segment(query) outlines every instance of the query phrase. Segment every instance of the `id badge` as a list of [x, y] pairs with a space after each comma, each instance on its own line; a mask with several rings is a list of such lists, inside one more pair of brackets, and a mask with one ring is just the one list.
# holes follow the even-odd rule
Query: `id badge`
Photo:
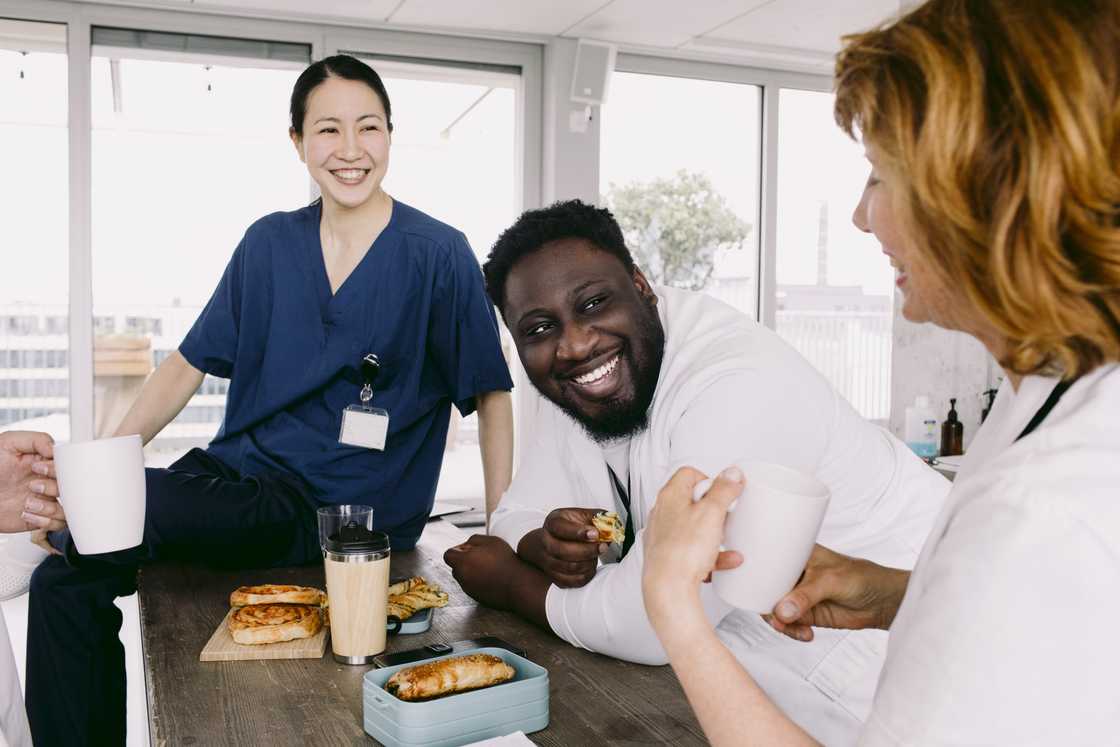
[[381, 408], [353, 404], [344, 408], [339, 438], [340, 443], [352, 446], [380, 450], [384, 450], [386, 442], [389, 422], [389, 415], [387, 411]]

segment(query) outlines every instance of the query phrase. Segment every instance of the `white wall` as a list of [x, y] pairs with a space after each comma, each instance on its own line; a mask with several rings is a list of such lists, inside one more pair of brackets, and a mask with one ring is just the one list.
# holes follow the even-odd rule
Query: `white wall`
[[896, 299], [892, 357], [893, 372], [892, 379], [890, 430], [901, 439], [903, 432], [906, 406], [913, 403], [916, 396], [924, 394], [929, 397], [939, 419], [943, 421], [950, 407], [949, 398], [957, 398], [957, 410], [964, 427], [964, 442], [966, 449], [979, 426], [981, 409], [986, 401], [980, 394], [992, 386], [1002, 372], [983, 346], [973, 338], [960, 332], [947, 331], [931, 324], [914, 324], [904, 319], [899, 311], [901, 299]]

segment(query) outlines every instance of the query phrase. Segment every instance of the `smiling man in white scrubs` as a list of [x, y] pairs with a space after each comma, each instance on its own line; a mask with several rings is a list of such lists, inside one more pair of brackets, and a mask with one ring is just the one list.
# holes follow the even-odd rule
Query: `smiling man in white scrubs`
[[[635, 265], [611, 213], [574, 200], [527, 213], [498, 240], [485, 267], [488, 290], [508, 326], [529, 379], [546, 400], [522, 450], [519, 469], [492, 518], [490, 537], [475, 537], [445, 555], [463, 589], [485, 605], [509, 609], [548, 628], [573, 645], [641, 664], [664, 664], [668, 660], [645, 614], [641, 589], [644, 526], [659, 489], [680, 465], [695, 465], [712, 474], [743, 459], [780, 463], [817, 476], [833, 493], [820, 539], [911, 567], [950, 486], [887, 432], [863, 419], [794, 348], [744, 314], [701, 293], [651, 285]], [[851, 744], [867, 713], [885, 651], [884, 631], [830, 631], [813, 644], [796, 643], [775, 632], [756, 614], [733, 610], [706, 588], [704, 609], [727, 645], [796, 721], [828, 745]], [[627, 542], [612, 546], [599, 566], [600, 544], [589, 521], [597, 510], [616, 510], [627, 527]]]
[[[0, 434], [0, 533], [24, 532], [47, 525], [40, 515], [51, 511], [44, 509], [44, 504], [56, 503], [57, 487], [53, 478], [53, 444], [49, 435], [42, 433], [13, 431]], [[32, 743], [20, 688], [17, 670], [2, 611], [0, 611], [0, 744], [15, 747], [31, 747]], [[34, 516], [28, 513], [29, 507], [37, 511]]]

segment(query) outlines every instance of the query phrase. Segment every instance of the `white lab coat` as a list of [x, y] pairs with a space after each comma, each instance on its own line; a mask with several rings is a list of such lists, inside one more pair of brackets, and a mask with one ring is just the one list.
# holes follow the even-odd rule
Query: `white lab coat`
[[16, 664], [10, 643], [3, 611], [0, 609], [0, 747], [31, 747], [32, 743], [21, 691]]
[[888, 656], [862, 743], [867, 745], [930, 744], [1083, 745], [1116, 744], [1120, 736], [1120, 706], [1115, 675], [1120, 659], [1120, 593], [1120, 366], [1111, 363], [1078, 380], [1034, 433], [1013, 443], [1054, 387], [1056, 380], [1028, 376], [1016, 392], [1005, 381], [989, 418], [976, 437], [909, 582], [907, 594], [891, 630]]
[[[548, 622], [557, 635], [577, 646], [639, 663], [664, 664], [668, 660], [646, 617], [641, 596], [642, 530], [659, 490], [676, 469], [687, 464], [710, 474], [746, 459], [775, 462], [814, 474], [830, 487], [832, 497], [819, 540], [825, 546], [897, 567], [911, 568], [950, 486], [887, 432], [863, 420], [804, 358], [776, 335], [731, 307], [701, 294], [658, 287], [659, 311], [666, 334], [666, 349], [647, 429], [630, 443], [630, 487], [636, 543], [621, 563], [602, 566], [590, 584], [578, 589], [550, 588], [547, 597]], [[884, 631], [819, 631], [813, 644], [798, 643], [775, 632], [756, 615], [732, 610], [707, 587], [702, 592], [703, 605], [723, 641], [786, 712], [826, 745], [852, 744], [868, 711], [885, 651]], [[515, 548], [525, 533], [540, 527], [550, 509], [565, 506], [609, 508], [615, 504], [601, 449], [566, 415], [542, 399], [534, 430], [522, 450], [520, 467], [492, 519], [492, 532]]]

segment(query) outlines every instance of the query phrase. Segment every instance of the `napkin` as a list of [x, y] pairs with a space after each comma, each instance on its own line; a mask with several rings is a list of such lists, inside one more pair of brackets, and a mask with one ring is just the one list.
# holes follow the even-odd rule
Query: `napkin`
[[519, 731], [509, 735], [493, 738], [473, 743], [466, 747], [534, 747], [533, 743], [527, 738], [523, 732]]

